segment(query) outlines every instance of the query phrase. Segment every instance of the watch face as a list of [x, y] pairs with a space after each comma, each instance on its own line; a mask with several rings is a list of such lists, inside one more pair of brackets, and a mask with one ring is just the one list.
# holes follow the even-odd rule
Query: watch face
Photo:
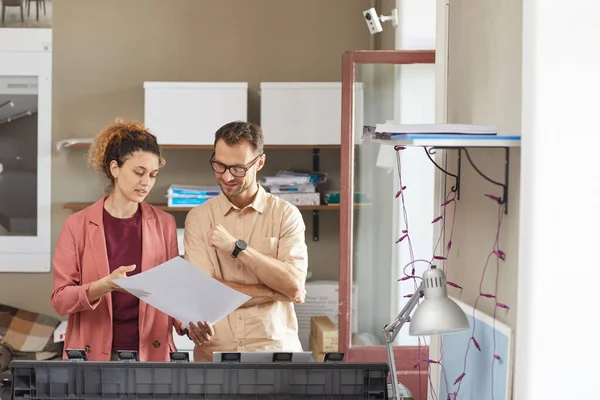
[[236, 242], [236, 246], [241, 250], [245, 250], [247, 246], [247, 243], [245, 241], [241, 240], [237, 240]]

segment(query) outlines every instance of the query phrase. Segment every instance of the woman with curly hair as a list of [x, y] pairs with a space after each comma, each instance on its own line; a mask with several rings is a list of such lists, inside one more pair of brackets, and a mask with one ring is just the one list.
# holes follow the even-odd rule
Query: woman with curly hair
[[173, 216], [143, 202], [154, 186], [159, 170], [165, 163], [155, 136], [140, 123], [118, 120], [98, 134], [90, 148], [88, 157], [90, 166], [105, 174], [109, 182], [108, 193], [95, 203], [68, 217], [61, 230], [53, 259], [53, 290], [51, 301], [54, 308], [60, 315], [69, 315], [64, 349], [84, 349], [89, 360], [105, 361], [117, 359], [118, 350], [137, 351], [140, 361], [169, 361], [169, 351], [176, 351], [172, 334], [174, 326], [180, 335], [187, 332], [184, 325], [119, 288], [113, 281], [145, 271], [178, 256], [176, 225]]

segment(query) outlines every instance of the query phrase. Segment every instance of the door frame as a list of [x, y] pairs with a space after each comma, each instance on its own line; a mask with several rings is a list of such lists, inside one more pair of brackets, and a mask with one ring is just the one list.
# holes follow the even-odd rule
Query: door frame
[[[435, 50], [417, 50], [413, 51], [391, 50], [364, 50], [345, 52], [342, 58], [342, 112], [340, 216], [339, 303], [338, 327], [339, 341], [339, 351], [344, 353], [346, 362], [387, 362], [386, 346], [352, 346], [352, 302], [353, 228], [354, 206], [354, 109], [354, 88], [357, 64], [434, 64], [436, 59]], [[424, 362], [415, 367], [415, 360], [428, 358], [428, 348], [415, 346], [393, 346], [398, 379], [416, 396], [420, 393], [426, 396], [428, 383], [427, 375], [428, 367]], [[419, 351], [426, 354], [419, 355]]]

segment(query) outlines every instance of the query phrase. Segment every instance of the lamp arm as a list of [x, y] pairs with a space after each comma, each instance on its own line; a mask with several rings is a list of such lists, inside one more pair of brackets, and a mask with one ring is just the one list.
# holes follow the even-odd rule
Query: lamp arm
[[389, 342], [394, 342], [393, 341], [405, 323], [410, 319], [410, 315], [416, 306], [417, 306], [418, 302], [423, 295], [424, 287], [424, 283], [423, 280], [409, 301], [403, 308], [395, 319], [384, 327], [384, 332], [386, 336], [386, 343], [389, 338]]
[[421, 283], [407, 304], [403, 308], [395, 319], [384, 327], [385, 341], [387, 350], [388, 360], [390, 367], [391, 382], [392, 390], [392, 400], [398, 400], [397, 388], [398, 382], [392, 343], [403, 326], [410, 319], [410, 315], [418, 303], [418, 302], [424, 293], [424, 282], [422, 279]]

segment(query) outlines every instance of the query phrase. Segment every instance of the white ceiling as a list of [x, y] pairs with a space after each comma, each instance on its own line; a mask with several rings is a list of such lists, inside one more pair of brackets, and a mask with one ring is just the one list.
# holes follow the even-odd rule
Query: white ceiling
[[13, 101], [14, 107], [7, 105], [0, 108], [0, 124], [7, 118], [27, 111], [36, 112], [38, 108], [38, 96], [36, 95], [5, 94], [0, 94], [0, 105], [1, 105], [8, 101]]

